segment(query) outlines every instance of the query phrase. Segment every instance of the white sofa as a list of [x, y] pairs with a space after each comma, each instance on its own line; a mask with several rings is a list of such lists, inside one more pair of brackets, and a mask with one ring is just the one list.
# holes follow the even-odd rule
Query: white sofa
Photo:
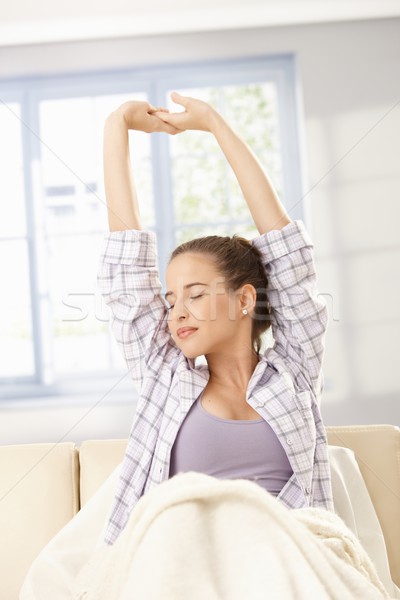
[[[0, 580], [0, 598], [6, 600], [17, 600], [23, 579], [31, 563], [48, 541], [69, 521], [90, 498], [121, 461], [127, 440], [92, 440], [84, 442], [78, 449], [73, 443], [47, 444], [35, 444], [0, 447], [0, 524], [1, 538], [0, 561], [2, 573]], [[388, 425], [328, 427], [329, 446], [341, 446], [353, 450], [380, 524], [386, 546], [392, 580], [400, 587], [400, 428]]]

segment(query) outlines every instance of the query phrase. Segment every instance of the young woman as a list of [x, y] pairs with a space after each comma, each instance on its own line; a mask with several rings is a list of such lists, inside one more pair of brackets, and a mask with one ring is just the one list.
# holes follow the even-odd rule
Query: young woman
[[[319, 410], [322, 381], [321, 367], [328, 311], [317, 292], [312, 242], [301, 220], [290, 220], [253, 152], [210, 104], [174, 93], [171, 98], [185, 109], [177, 114], [144, 102], [127, 102], [110, 115], [105, 125], [104, 168], [110, 233], [106, 235], [98, 277], [99, 287], [112, 312], [112, 329], [124, 355], [130, 374], [139, 387], [139, 397], [124, 459], [114, 474], [120, 477], [111, 507], [106, 483], [98, 493], [45, 548], [33, 564], [22, 589], [20, 600], [127, 600], [133, 598], [152, 600], [241, 600], [269, 598], [304, 600], [378, 599], [388, 597], [369, 559], [356, 538], [334, 513], [326, 434]], [[234, 171], [260, 235], [251, 242], [239, 236], [207, 236], [184, 243], [173, 251], [166, 272], [167, 292], [163, 298], [158, 273], [155, 234], [143, 230], [130, 165], [128, 129], [175, 134], [188, 130], [202, 130], [214, 135]], [[271, 327], [274, 345], [261, 352], [260, 335]], [[196, 364], [196, 358], [205, 356], [206, 364]]]
[[[333, 509], [326, 436], [319, 409], [322, 380], [321, 367], [328, 311], [317, 291], [312, 242], [301, 221], [291, 221], [259, 162], [248, 146], [213, 107], [203, 101], [172, 92], [171, 99], [184, 107], [184, 112], [172, 113], [144, 102], [127, 102], [110, 115], [105, 125], [104, 170], [110, 232], [105, 244], [98, 280], [101, 292], [112, 311], [112, 328], [135, 382], [140, 386], [140, 396], [121, 473], [120, 482], [106, 534], [106, 542], [112, 545], [126, 524], [133, 506], [146, 491], [179, 472], [197, 471], [223, 478], [241, 478], [254, 480], [290, 508], [313, 506]], [[129, 160], [128, 129], [176, 134], [189, 130], [200, 130], [213, 134], [234, 171], [260, 236], [251, 242], [239, 237], [210, 236], [187, 242], [174, 250], [166, 272], [168, 305], [162, 297], [157, 268], [155, 234], [143, 230]], [[260, 351], [260, 334], [271, 326], [275, 344], [262, 355]], [[204, 355], [208, 366], [196, 366], [195, 358]]]

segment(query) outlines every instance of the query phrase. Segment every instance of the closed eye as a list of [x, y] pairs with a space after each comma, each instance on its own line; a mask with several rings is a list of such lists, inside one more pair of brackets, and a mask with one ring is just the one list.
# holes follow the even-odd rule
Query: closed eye
[[203, 293], [195, 296], [192, 296], [188, 299], [193, 300], [201, 297], [205, 294]]
[[[200, 298], [206, 294], [204, 293], [193, 296], [192, 296], [188, 299], [191, 301]], [[167, 308], [168, 311], [170, 311], [174, 308], [174, 304], [167, 304], [166, 308]]]

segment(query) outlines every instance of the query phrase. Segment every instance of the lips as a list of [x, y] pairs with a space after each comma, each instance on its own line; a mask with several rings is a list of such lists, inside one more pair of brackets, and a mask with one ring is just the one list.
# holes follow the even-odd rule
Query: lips
[[197, 331], [197, 328], [187, 327], [182, 327], [184, 328], [180, 328], [177, 330], [177, 334], [179, 338], [183, 339], [187, 337], [196, 331]]

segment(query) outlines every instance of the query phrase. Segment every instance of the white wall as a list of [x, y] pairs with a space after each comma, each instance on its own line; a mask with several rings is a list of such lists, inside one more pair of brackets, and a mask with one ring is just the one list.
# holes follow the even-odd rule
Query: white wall
[[[304, 103], [304, 162], [306, 181], [305, 189], [310, 217], [309, 229], [315, 243], [320, 292], [327, 295], [330, 312], [324, 371], [326, 384], [323, 401], [323, 414], [327, 424], [399, 423], [400, 387], [397, 342], [400, 338], [400, 244], [397, 224], [400, 220], [400, 81], [398, 76], [400, 60], [400, 19], [375, 20], [164, 36], [158, 36], [100, 42], [7, 48], [0, 49], [0, 78], [30, 74], [70, 72], [167, 62], [294, 52], [297, 56]], [[98, 437], [124, 437], [128, 434], [134, 406], [114, 400], [101, 404], [84, 416], [92, 398], [87, 405], [26, 410], [26, 403], [15, 408], [9, 404], [3, 408], [0, 418], [0, 443], [18, 443], [34, 441], [57, 441], [69, 430], [66, 438], [74, 441]]]
[[398, 0], [296, 0], [247, 0], [246, 4], [239, 0], [198, 0], [194, 5], [182, 0], [169, 0], [167, 5], [164, 0], [90, 0], [38, 0], [34, 3], [29, 0], [14, 0], [14, 2], [3, 3], [1, 8], [0, 31], [0, 46], [15, 46], [27, 44], [68, 42], [81, 40], [116, 39], [125, 37], [230, 30], [236, 29], [292, 25], [399, 17], [400, 11]]

